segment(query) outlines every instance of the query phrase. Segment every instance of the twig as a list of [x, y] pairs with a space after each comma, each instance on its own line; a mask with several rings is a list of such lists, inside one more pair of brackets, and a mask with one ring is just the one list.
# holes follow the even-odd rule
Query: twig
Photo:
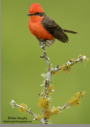
[[[12, 99], [10, 104], [14, 107], [22, 108], [26, 108], [18, 104], [13, 100]], [[34, 116], [35, 117], [34, 120], [36, 120], [37, 116], [37, 115], [32, 112], [31, 109], [26, 109], [25, 111]], [[40, 121], [42, 124], [46, 124], [46, 122], [43, 118], [41, 119], [40, 120]]]

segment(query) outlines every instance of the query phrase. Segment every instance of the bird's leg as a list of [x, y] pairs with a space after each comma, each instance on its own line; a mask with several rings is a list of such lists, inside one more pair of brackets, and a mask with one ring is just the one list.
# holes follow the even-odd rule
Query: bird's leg
[[39, 44], [41, 47], [42, 48], [46, 47], [46, 40], [40, 39], [36, 37], [38, 39], [39, 43]]
[[40, 42], [40, 46], [42, 46], [42, 48], [46, 46], [49, 47], [55, 42], [55, 39], [51, 40], [41, 40]]
[[46, 40], [40, 40], [39, 43], [41, 47], [41, 48], [46, 47]]

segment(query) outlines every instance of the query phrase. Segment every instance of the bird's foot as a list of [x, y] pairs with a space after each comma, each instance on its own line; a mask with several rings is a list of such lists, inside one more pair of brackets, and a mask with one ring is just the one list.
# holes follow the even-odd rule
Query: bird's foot
[[46, 41], [45, 40], [41, 40], [39, 44], [40, 44], [40, 46], [42, 49], [46, 47]]

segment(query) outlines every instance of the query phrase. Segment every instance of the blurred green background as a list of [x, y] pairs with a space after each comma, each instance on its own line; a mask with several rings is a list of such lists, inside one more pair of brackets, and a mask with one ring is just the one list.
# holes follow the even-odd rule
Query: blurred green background
[[[69, 43], [62, 43], [57, 40], [55, 44], [49, 48], [47, 48], [47, 53], [54, 68], [57, 64], [61, 65], [66, 63], [69, 59], [73, 58], [77, 58], [79, 54], [85, 55], [90, 59], [90, 0], [54, 0], [56, 1], [48, 0], [34, 0], [36, 1], [30, 0], [2, 0], [1, 3], [1, 124], [6, 124], [2, 121], [8, 120], [8, 117], [27, 117], [27, 120], [32, 122], [27, 124], [42, 124], [38, 121], [33, 121], [33, 116], [31, 116], [27, 113], [23, 114], [15, 107], [13, 110], [12, 107], [9, 103], [10, 103], [12, 99], [16, 101], [19, 104], [23, 103], [28, 105], [28, 108], [31, 108], [33, 112], [42, 115], [42, 109], [37, 105], [39, 100], [38, 93], [41, 93], [45, 88], [40, 86], [44, 80], [41, 76], [42, 73], [46, 73], [46, 64], [45, 60], [40, 58], [43, 53], [42, 49], [40, 48], [38, 40], [30, 33], [28, 26], [29, 16], [28, 18], [27, 14], [32, 3], [37, 2], [41, 4], [46, 14], [51, 17], [63, 28], [73, 30], [79, 32], [76, 35], [68, 33], [69, 39]], [[54, 124], [90, 124], [89, 112], [90, 104], [90, 66], [89, 68], [90, 62], [86, 63], [79, 63], [73, 66], [70, 73], [66, 74], [61, 72], [51, 80], [55, 87], [55, 91], [52, 95], [51, 107], [56, 106], [62, 106], [77, 92], [85, 90], [86, 92], [85, 96], [81, 100], [81, 106], [77, 107], [73, 107], [69, 109], [64, 109], [60, 114], [52, 116], [51, 121]]]

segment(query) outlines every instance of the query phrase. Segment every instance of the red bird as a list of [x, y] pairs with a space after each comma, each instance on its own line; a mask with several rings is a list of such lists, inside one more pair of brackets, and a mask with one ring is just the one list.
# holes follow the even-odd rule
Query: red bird
[[29, 22], [28, 26], [29, 24], [29, 28], [31, 32], [39, 41], [40, 42], [45, 42], [48, 47], [50, 47], [55, 41], [55, 39], [58, 39], [59, 41], [64, 42], [62, 43], [68, 42], [68, 37], [65, 33], [65, 32], [74, 33], [72, 34], [78, 33], [70, 30], [62, 29], [53, 19], [49, 17], [44, 13], [43, 9], [39, 3], [35, 3], [33, 4], [32, 4], [29, 10], [29, 14], [28, 14], [30, 17]]

